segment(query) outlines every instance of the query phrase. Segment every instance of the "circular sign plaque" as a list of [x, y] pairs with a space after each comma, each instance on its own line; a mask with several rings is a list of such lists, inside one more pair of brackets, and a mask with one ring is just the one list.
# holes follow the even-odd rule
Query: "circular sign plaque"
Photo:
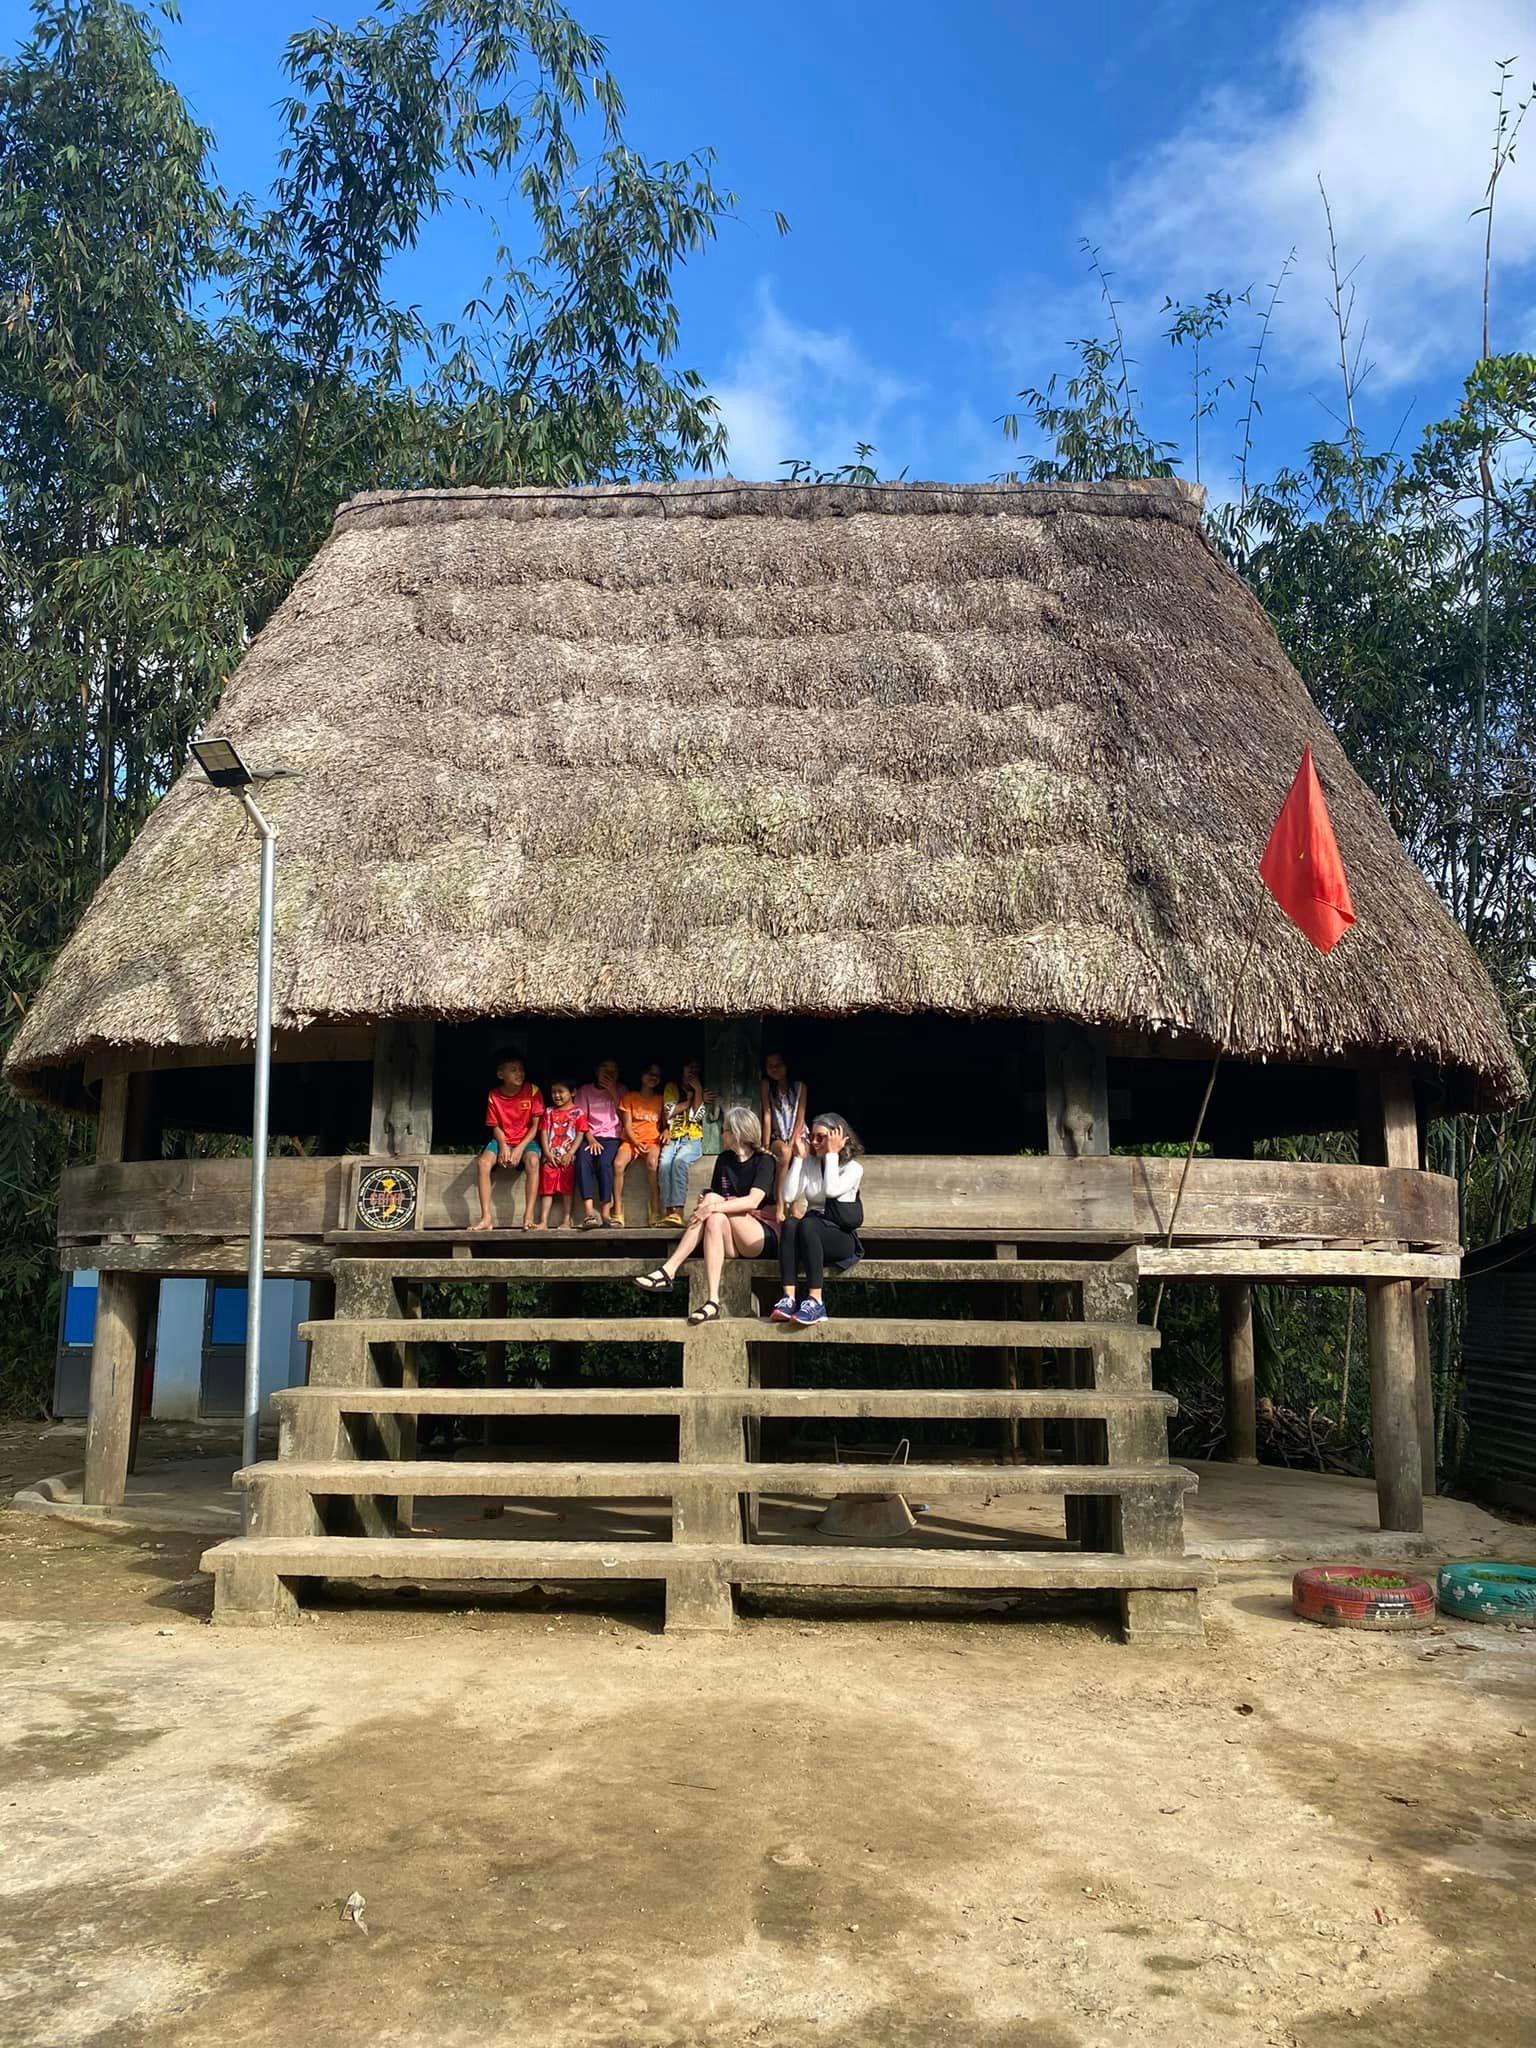
[[355, 1206], [356, 1221], [361, 1228], [372, 1230], [400, 1230], [409, 1227], [416, 1215], [418, 1206], [418, 1170], [408, 1167], [390, 1166], [370, 1169], [363, 1174], [358, 1182]]

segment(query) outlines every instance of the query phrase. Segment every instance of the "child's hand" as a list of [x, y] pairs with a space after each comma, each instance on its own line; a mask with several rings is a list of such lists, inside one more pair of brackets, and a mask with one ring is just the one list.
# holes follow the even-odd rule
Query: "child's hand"
[[594, 1136], [588, 1136], [585, 1142], [586, 1150], [594, 1156], [601, 1156], [601, 1142]]

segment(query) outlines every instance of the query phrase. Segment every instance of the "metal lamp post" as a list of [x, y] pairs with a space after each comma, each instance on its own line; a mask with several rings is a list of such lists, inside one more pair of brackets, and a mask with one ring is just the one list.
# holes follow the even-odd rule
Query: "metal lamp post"
[[[250, 794], [255, 783], [267, 777], [252, 773], [228, 738], [205, 738], [192, 743], [191, 753], [213, 787], [234, 793], [260, 836], [260, 870], [257, 985], [245, 1369], [241, 1463], [248, 1466], [258, 1461], [261, 1402], [261, 1348], [271, 1050], [273, 925], [275, 888], [275, 829]], [[244, 1518], [248, 1524], [251, 1494], [245, 1491]]]

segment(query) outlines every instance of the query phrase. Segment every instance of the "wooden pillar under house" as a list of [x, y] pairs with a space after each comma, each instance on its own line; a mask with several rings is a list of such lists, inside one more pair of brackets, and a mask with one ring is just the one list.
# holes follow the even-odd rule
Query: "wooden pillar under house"
[[1253, 1289], [1246, 1283], [1224, 1283], [1219, 1290], [1223, 1361], [1227, 1460], [1238, 1464], [1257, 1465], [1257, 1413]]
[[[1081, 1026], [1048, 1021], [1043, 1028], [1047, 1149], [1050, 1155], [1073, 1158], [1108, 1154], [1110, 1148], [1106, 1060], [1102, 1043]], [[1112, 1502], [1090, 1498], [1068, 1498], [1065, 1508], [1066, 1535], [1087, 1552], [1112, 1548]], [[1060, 1425], [1067, 1455], [1072, 1463], [1093, 1463], [1093, 1424], [1071, 1423]], [[1091, 1350], [1075, 1349], [1067, 1353], [1076, 1386], [1087, 1387], [1093, 1384], [1094, 1360]], [[1083, 1316], [1092, 1320], [1085, 1289]]]
[[[1430, 1404], [1421, 1382], [1413, 1283], [1406, 1280], [1375, 1280], [1365, 1282], [1374, 1468], [1381, 1528], [1420, 1534], [1423, 1528], [1424, 1468], [1423, 1436], [1427, 1433], [1433, 1458], [1433, 1418], [1423, 1412]], [[1418, 1170], [1422, 1162], [1420, 1119], [1412, 1075], [1396, 1063], [1361, 1072], [1360, 1154], [1362, 1164]]]
[[[151, 1302], [159, 1281], [149, 1275], [102, 1270], [98, 1276], [82, 1498], [84, 1505], [110, 1507], [122, 1504], [135, 1447], [141, 1376], [146, 1361]], [[100, 1163], [118, 1163], [137, 1156], [138, 1147], [149, 1140], [148, 1077], [114, 1073], [102, 1079], [98, 1117], [97, 1158]]]

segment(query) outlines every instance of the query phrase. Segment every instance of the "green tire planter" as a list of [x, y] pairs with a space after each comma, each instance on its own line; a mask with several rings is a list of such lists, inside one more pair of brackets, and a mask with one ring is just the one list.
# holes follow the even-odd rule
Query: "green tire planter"
[[1437, 1601], [1441, 1612], [1457, 1619], [1487, 1624], [1521, 1622], [1536, 1626], [1536, 1566], [1499, 1562], [1458, 1562], [1444, 1565], [1438, 1574]]

